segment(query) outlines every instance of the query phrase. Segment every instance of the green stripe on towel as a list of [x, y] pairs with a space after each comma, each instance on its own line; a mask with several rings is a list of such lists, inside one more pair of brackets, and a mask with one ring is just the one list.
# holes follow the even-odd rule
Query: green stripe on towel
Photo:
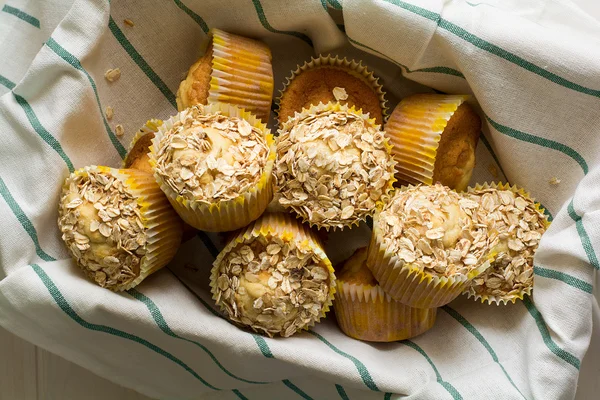
[[536, 266], [534, 266], [534, 271], [535, 275], [536, 275], [550, 279], [553, 279], [561, 281], [575, 288], [583, 291], [592, 295], [593, 291], [593, 285], [582, 280], [565, 273], [557, 271]]
[[495, 55], [518, 66], [550, 81], [566, 88], [589, 95], [600, 98], [600, 90], [591, 89], [570, 81], [530, 62], [519, 56], [489, 42], [442, 18], [441, 15], [426, 9], [398, 0], [385, 0], [386, 2], [397, 6], [403, 9], [430, 20], [434, 22], [441, 28], [485, 51]]
[[15, 87], [15, 83], [14, 83], [7, 78], [1, 75], [0, 76], [0, 84], [11, 90]]
[[74, 167], [70, 159], [63, 149], [59, 141], [46, 130], [39, 120], [29, 103], [21, 96], [13, 92], [14, 97], [25, 113], [28, 120], [35, 131], [65, 162], [69, 171], [74, 172]]
[[182, 1], [178, 0], [174, 0], [174, 3], [189, 16], [198, 24], [205, 34], [209, 32], [209, 28], [205, 21], [200, 16], [185, 5]]
[[579, 370], [580, 366], [580, 362], [579, 359], [570, 353], [560, 348], [553, 340], [541, 314], [532, 302], [529, 296], [525, 296], [523, 300], [524, 305], [534, 319], [544, 342], [550, 351], [563, 360]]
[[499, 365], [499, 366], [510, 383], [519, 393], [525, 400], [526, 398], [517, 387], [500, 362], [494, 350], [480, 332], [459, 313], [457, 311], [446, 305], [440, 308], [447, 313], [469, 331], [484, 347], [488, 352], [492, 358], [495, 363]]
[[62, 59], [78, 70], [84, 73], [88, 80], [93, 90], [99, 110], [101, 116], [107, 133], [111, 142], [123, 160], [125, 158], [127, 151], [112, 131], [105, 117], [104, 111], [102, 107], [95, 82], [89, 73], [83, 67], [78, 59], [64, 48], [51, 37], [50, 37], [46, 43], [47, 46]]
[[346, 393], [344, 388], [341, 385], [337, 384], [335, 386], [338, 393], [342, 400], [349, 400], [349, 399]]
[[284, 31], [278, 30], [272, 27], [268, 21], [266, 17], [260, 0], [252, 0], [252, 2], [256, 11], [260, 21], [264, 28], [271, 32], [281, 34], [292, 36], [298, 38], [302, 40], [312, 47], [312, 42], [310, 38], [305, 34], [293, 31]]
[[290, 381], [286, 379], [282, 381], [283, 384], [292, 390], [300, 396], [306, 400], [314, 400], [304, 392]]
[[412, 348], [421, 354], [427, 361], [433, 369], [436, 376], [436, 381], [450, 393], [454, 400], [461, 400], [463, 399], [459, 392], [449, 383], [443, 380], [436, 367], [434, 363], [422, 348], [415, 343], [410, 340], [404, 340], [399, 342]]
[[600, 270], [600, 265], [592, 244], [583, 224], [582, 218], [575, 212], [572, 198], [568, 205], [568, 208], [567, 208], [569, 216], [574, 220], [576, 224], [576, 228], [581, 241], [582, 245], [590, 263], [596, 270]]
[[132, 341], [137, 343], [172, 361], [184, 369], [198, 380], [208, 387], [214, 390], [221, 390], [208, 383], [186, 364], [175, 356], [159, 347], [140, 337], [109, 326], [98, 324], [94, 324], [86, 321], [78, 315], [68, 302], [56, 285], [40, 266], [33, 264], [31, 266], [42, 282], [56, 303], [63, 312], [75, 322], [84, 328], [90, 330], [104, 333]]
[[34, 244], [36, 253], [43, 261], [55, 261], [55, 259], [42, 250], [36, 230], [34, 226], [17, 202], [15, 200], [0, 176], [0, 194], [6, 202], [15, 216], [32, 240]]
[[225, 368], [217, 359], [213, 353], [206, 347], [200, 343], [178, 335], [169, 327], [160, 310], [152, 300], [142, 293], [135, 289], [131, 289], [126, 292], [137, 300], [144, 304], [157, 325], [164, 333], [170, 336], [193, 344], [201, 348], [224, 373], [235, 379], [246, 383], [257, 384], [267, 384], [272, 382], [253, 381], [238, 377]]
[[36, 18], [16, 8], [12, 7], [8, 5], [4, 5], [4, 6], [1, 11], [13, 15], [37, 28], [40, 28], [40, 21]]
[[127, 53], [150, 80], [166, 98], [173, 107], [177, 109], [176, 96], [155, 72], [137, 50], [133, 46], [126, 37], [117, 25], [111, 15], [109, 18], [109, 28], [113, 35]]

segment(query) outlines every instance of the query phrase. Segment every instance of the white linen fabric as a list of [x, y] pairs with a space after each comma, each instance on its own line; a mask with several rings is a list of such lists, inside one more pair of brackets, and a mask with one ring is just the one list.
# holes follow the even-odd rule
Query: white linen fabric
[[[392, 399], [407, 396], [414, 399], [569, 399], [575, 396], [581, 362], [592, 339], [592, 314], [597, 315], [600, 219], [600, 24], [566, 0], [343, 0], [252, 1], [194, 0], [153, 1], [61, 0], [46, 1], [8, 0], [0, 13], [0, 221], [0, 325], [39, 346], [87, 368], [101, 376], [157, 399], [221, 398]], [[148, 119], [174, 115], [177, 86], [191, 64], [199, 57], [202, 44], [213, 27], [263, 40], [271, 46], [277, 90], [296, 65], [321, 52], [361, 59], [381, 77], [392, 107], [405, 95], [421, 92], [469, 93], [483, 120], [483, 134], [477, 152], [477, 169], [472, 182], [506, 180], [527, 188], [555, 217], [536, 254], [534, 296], [507, 306], [487, 306], [462, 297], [439, 310], [436, 326], [418, 338], [387, 344], [373, 344], [352, 340], [338, 329], [333, 317], [289, 339], [267, 338], [238, 329], [220, 315], [209, 295], [208, 276], [213, 258], [222, 244], [220, 236], [203, 234], [184, 244], [172, 264], [127, 293], [116, 294], [88, 282], [69, 258], [56, 226], [60, 186], [71, 170], [91, 164], [119, 166], [133, 134]], [[369, 241], [369, 227], [331, 235], [326, 251], [335, 263]], [[105, 70], [118, 67], [123, 76], [111, 84], [104, 77]], [[103, 110], [113, 106], [115, 118], [106, 121]], [[114, 135], [116, 123], [125, 126], [125, 137]]]

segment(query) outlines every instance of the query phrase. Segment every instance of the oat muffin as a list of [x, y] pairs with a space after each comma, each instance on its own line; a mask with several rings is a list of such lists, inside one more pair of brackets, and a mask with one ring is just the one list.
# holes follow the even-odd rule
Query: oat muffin
[[337, 275], [334, 308], [337, 321], [342, 331], [347, 335], [356, 339], [377, 342], [389, 342], [407, 339], [419, 335], [432, 327], [435, 321], [437, 308], [425, 309], [413, 308], [394, 300], [383, 291], [366, 265], [367, 251], [366, 247], [357, 250], [345, 263]]
[[418, 186], [399, 189], [393, 197], [374, 218], [373, 233], [368, 253], [367, 264], [382, 287], [392, 298], [412, 307], [423, 308], [440, 307], [457, 297], [473, 279], [487, 269], [490, 265], [490, 240], [486, 227], [475, 224], [466, 209], [474, 204], [466, 202], [460, 195], [446, 187], [437, 184], [433, 186]]
[[261, 215], [273, 197], [272, 173], [275, 157], [273, 138], [266, 126], [250, 113], [230, 105], [216, 104], [207, 106], [194, 106], [181, 112], [164, 123], [156, 133], [151, 147], [150, 158], [155, 178], [177, 212], [186, 223], [198, 229], [208, 231], [229, 231], [244, 227]]
[[468, 201], [473, 202], [466, 210], [472, 217], [475, 223], [486, 224], [490, 237], [490, 246], [496, 255], [491, 267], [475, 279], [465, 292], [470, 297], [489, 303], [501, 303], [514, 302], [530, 294], [533, 286], [533, 259], [542, 236], [549, 225], [542, 208], [524, 191], [515, 186], [491, 183], [470, 188], [465, 196]]
[[276, 184], [280, 196], [279, 201], [281, 205], [292, 210], [305, 221], [320, 228], [337, 228], [350, 227], [374, 213], [376, 208], [390, 192], [394, 179], [394, 164], [384, 132], [365, 115], [338, 103], [330, 103], [326, 105], [314, 106], [285, 123], [279, 131], [277, 142], [277, 164], [275, 168]]
[[187, 76], [181, 83], [177, 93], [177, 105], [179, 111], [198, 104], [226, 103], [235, 105], [254, 114], [266, 124], [269, 118], [273, 94], [273, 74], [271, 62], [272, 56], [268, 46], [259, 41], [228, 33], [218, 29], [210, 29], [209, 34], [209, 41], [207, 49], [202, 57], [190, 67]]
[[318, 322], [328, 310], [332, 302], [335, 283], [333, 269], [316, 235], [308, 228], [286, 214], [276, 213], [267, 213], [231, 239], [216, 259], [211, 274], [211, 287], [214, 300], [233, 322], [269, 336], [279, 335], [287, 337], [302, 329], [306, 329]]
[[173, 258], [180, 244], [182, 232], [181, 222], [150, 174], [132, 169], [119, 170], [106, 167], [91, 166], [77, 170], [66, 179], [60, 199], [58, 225], [67, 248], [78, 265], [92, 281], [103, 287], [116, 291], [127, 290], [137, 285], [150, 274], [163, 267]]
[[296, 113], [309, 108], [313, 105], [326, 104], [330, 102], [338, 102], [349, 107], [354, 107], [375, 120], [376, 124], [383, 124], [384, 114], [387, 110], [386, 103], [382, 87], [372, 73], [360, 62], [328, 56], [322, 56], [312, 59], [296, 69], [288, 79], [278, 101], [278, 120], [280, 126]]
[[394, 110], [385, 126], [386, 131], [393, 147], [393, 153], [397, 163], [396, 167], [398, 180], [403, 183], [412, 184], [427, 184], [440, 183], [458, 191], [466, 190], [475, 165], [475, 151], [481, 130], [481, 119], [466, 102], [468, 96], [429, 94], [418, 94], [403, 99]]

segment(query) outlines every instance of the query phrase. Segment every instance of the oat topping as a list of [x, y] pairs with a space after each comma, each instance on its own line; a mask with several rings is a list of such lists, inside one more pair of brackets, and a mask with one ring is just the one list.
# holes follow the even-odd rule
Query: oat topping
[[208, 203], [233, 199], [256, 184], [263, 173], [268, 157], [269, 149], [264, 132], [253, 126], [244, 119], [224, 116], [220, 113], [203, 115], [201, 106], [194, 106], [161, 138], [156, 155], [156, 165], [155, 170], [168, 186], [178, 194], [188, 199]]
[[120, 137], [124, 135], [125, 132], [123, 126], [121, 124], [117, 124], [115, 128], [115, 132], [116, 136]]
[[320, 227], [334, 227], [341, 228], [357, 222], [374, 213], [376, 204], [386, 196], [394, 176], [394, 162], [386, 143], [383, 131], [360, 116], [348, 111], [317, 111], [313, 114], [305, 114], [289, 120], [280, 131], [277, 147], [278, 160], [275, 171], [276, 181], [281, 195], [279, 204], [291, 208], [306, 220]]
[[476, 224], [469, 216], [470, 210], [479, 208], [478, 203], [461, 199], [460, 195], [446, 187], [438, 184], [432, 186], [419, 186], [400, 189], [379, 214], [377, 225], [383, 238], [384, 247], [390, 252], [397, 255], [399, 261], [403, 264], [409, 264], [423, 271], [440, 276], [449, 276], [464, 275], [483, 264], [488, 256], [490, 243], [485, 225]]
[[147, 233], [141, 218], [141, 211], [135, 197], [122, 181], [107, 172], [89, 170], [84, 174], [73, 174], [68, 178], [60, 200], [58, 225], [65, 243], [80, 267], [86, 272], [89, 277], [103, 287], [114, 289], [127, 284], [135, 279], [140, 273], [140, 262], [146, 251]]
[[337, 101], [341, 101], [346, 100], [348, 99], [348, 95], [345, 89], [341, 87], [334, 87], [334, 89], [332, 91], [333, 95]]
[[276, 334], [286, 337], [293, 335], [296, 331], [318, 320], [329, 294], [330, 274], [321, 257], [305, 246], [299, 246], [295, 239], [286, 240], [273, 235], [248, 238], [244, 243], [240, 243], [225, 256], [219, 267], [219, 275], [216, 282], [216, 303], [225, 306], [231, 320], [250, 327], [254, 330], [272, 336]]
[[475, 224], [486, 224], [491, 238], [492, 251], [497, 252], [496, 258], [489, 269], [475, 279], [468, 291], [473, 295], [486, 295], [510, 299], [531, 288], [533, 284], [533, 258], [546, 227], [546, 216], [537, 208], [532, 200], [523, 194], [511, 191], [492, 188], [477, 190], [472, 190], [465, 194], [465, 201], [479, 204], [478, 208], [469, 209]]
[[119, 79], [121, 75], [120, 69], [118, 68], [114, 68], [116, 69], [108, 69], [105, 73], [105, 77], [109, 82], [113, 82]]

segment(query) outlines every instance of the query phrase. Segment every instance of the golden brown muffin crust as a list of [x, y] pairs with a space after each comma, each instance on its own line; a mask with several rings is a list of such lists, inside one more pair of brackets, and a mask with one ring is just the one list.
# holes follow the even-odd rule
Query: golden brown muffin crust
[[379, 285], [366, 264], [367, 252], [367, 246], [356, 250], [354, 254], [344, 262], [341, 270], [337, 277], [339, 282], [362, 285], [369, 285], [374, 286]]
[[152, 174], [153, 172], [150, 164], [148, 155], [151, 142], [154, 137], [154, 133], [151, 132], [146, 134], [138, 139], [131, 150], [127, 155], [125, 161], [125, 168], [129, 168], [141, 170], [148, 173]]
[[177, 93], [177, 101], [178, 111], [181, 111], [193, 105], [199, 104], [206, 105], [209, 93], [212, 69], [212, 62], [213, 56], [212, 41], [204, 55], [195, 63], [190, 68], [187, 77], [181, 83]]
[[320, 67], [305, 71], [295, 77], [286, 89], [281, 98], [278, 118], [280, 124], [287, 121], [289, 117], [293, 117], [295, 112], [301, 112], [303, 108], [308, 108], [312, 105], [317, 105], [321, 102], [325, 104], [338, 101], [333, 94], [333, 88], [338, 87], [344, 88], [349, 98], [338, 102], [361, 109], [364, 114], [368, 113], [371, 118], [375, 118], [377, 124], [382, 124], [383, 116], [379, 98], [377, 94], [369, 85], [358, 78], [340, 69], [328, 67]]
[[453, 188], [459, 191], [466, 189], [472, 173], [475, 163], [475, 150], [479, 137], [481, 129], [481, 121], [479, 117], [471, 107], [467, 103], [463, 103], [456, 111], [448, 122], [441, 137], [437, 151], [436, 159], [434, 167], [433, 182], [439, 182], [446, 186]]

